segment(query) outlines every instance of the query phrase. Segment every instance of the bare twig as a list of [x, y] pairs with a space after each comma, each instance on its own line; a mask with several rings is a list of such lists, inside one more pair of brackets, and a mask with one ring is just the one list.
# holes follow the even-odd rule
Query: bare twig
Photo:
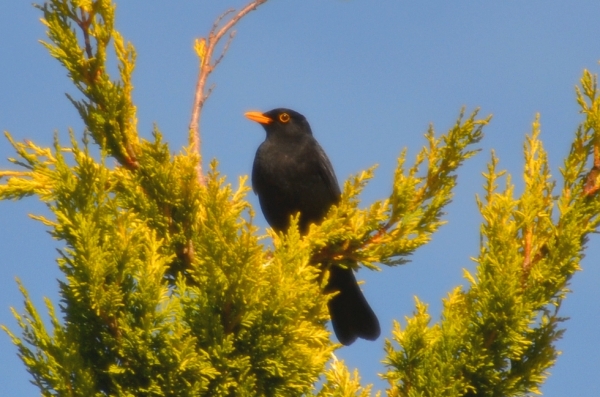
[[212, 29], [211, 27], [211, 32], [213, 32], [217, 30], [219, 26], [222, 21], [226, 16], [235, 12], [236, 11], [232, 8], [231, 8], [227, 10], [218, 17], [217, 18], [213, 24]]
[[[199, 123], [200, 123], [202, 109], [214, 86], [206, 89], [207, 80], [209, 76], [224, 57], [236, 32], [230, 30], [246, 15], [268, 0], [254, 0], [247, 5], [232, 16], [227, 22], [220, 26], [225, 17], [235, 12], [233, 9], [229, 9], [217, 18], [210, 31], [205, 43], [205, 52], [201, 54], [199, 75], [196, 87], [191, 119], [189, 126], [189, 142], [191, 150], [201, 156], [201, 144]], [[216, 47], [220, 41], [230, 31], [229, 37], [220, 55], [213, 62], [213, 55]], [[204, 179], [201, 160], [197, 167], [198, 178], [201, 184], [204, 184]]]
[[214, 68], [219, 64], [224, 57], [227, 52], [232, 41], [235, 36], [236, 32], [232, 31], [229, 36], [227, 41], [224, 46], [219, 57], [214, 61], [213, 68]]

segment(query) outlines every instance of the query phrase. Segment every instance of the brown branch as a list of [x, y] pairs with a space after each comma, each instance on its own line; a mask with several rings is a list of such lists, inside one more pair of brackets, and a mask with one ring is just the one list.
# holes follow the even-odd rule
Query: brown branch
[[585, 196], [591, 196], [600, 190], [600, 186], [598, 183], [598, 178], [600, 174], [600, 167], [594, 166], [587, 175], [586, 180], [584, 187], [583, 192]]
[[594, 143], [594, 155], [593, 166], [587, 176], [583, 191], [585, 196], [591, 196], [600, 190], [600, 185], [598, 181], [600, 174], [600, 144]]
[[[221, 23], [227, 15], [235, 12], [231, 8], [217, 18], [210, 31], [206, 43], [206, 51], [200, 62], [200, 70], [196, 87], [191, 120], [189, 126], [189, 142], [191, 151], [198, 154], [199, 160], [201, 158], [200, 120], [203, 106], [212, 91], [212, 87], [206, 91], [205, 87], [209, 76], [224, 56], [227, 51], [235, 33], [231, 32], [228, 40], [218, 58], [213, 62], [213, 54], [217, 45], [224, 36], [246, 15], [268, 0], [254, 0], [238, 12], [220, 27]], [[198, 161], [197, 172], [199, 182], [204, 185], [204, 179], [201, 160]]]
[[81, 15], [81, 19], [77, 18], [75, 13], [74, 19], [76, 23], [82, 31], [84, 39], [85, 49], [87, 55], [89, 59], [93, 58], [93, 52], [89, 32], [89, 28], [91, 24], [94, 17], [92, 12], [88, 13], [81, 9], [80, 11]]
[[521, 282], [523, 288], [526, 288], [527, 280], [531, 271], [532, 263], [532, 253], [533, 249], [532, 245], [533, 235], [533, 230], [531, 226], [527, 226], [524, 232], [524, 257], [522, 269]]

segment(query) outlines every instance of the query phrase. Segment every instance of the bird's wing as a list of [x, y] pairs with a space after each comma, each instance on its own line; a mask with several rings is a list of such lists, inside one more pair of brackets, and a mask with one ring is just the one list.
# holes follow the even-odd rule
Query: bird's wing
[[337, 203], [341, 195], [341, 193], [339, 185], [331, 163], [326, 154], [318, 143], [316, 149], [318, 156], [318, 167], [319, 175], [323, 181], [328, 190], [331, 194], [331, 198], [333, 203]]

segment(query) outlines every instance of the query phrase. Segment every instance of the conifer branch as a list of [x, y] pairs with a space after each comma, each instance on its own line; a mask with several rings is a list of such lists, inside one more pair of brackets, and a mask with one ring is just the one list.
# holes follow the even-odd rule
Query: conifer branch
[[[590, 184], [596, 185], [594, 174], [596, 158], [596, 142], [600, 141], [600, 109], [594, 77], [586, 70], [577, 91], [579, 104], [586, 117], [576, 132], [570, 153], [561, 169], [564, 185], [559, 197], [552, 192], [556, 184], [550, 174], [547, 156], [539, 139], [539, 121], [537, 116], [525, 145], [524, 190], [520, 197], [514, 197], [514, 187], [508, 174], [497, 170], [498, 160], [493, 152], [485, 178], [485, 198], [477, 201], [483, 220], [476, 274], [464, 271], [471, 288], [457, 287], [444, 301], [444, 308], [438, 323], [429, 325], [431, 318], [427, 312], [427, 306], [417, 300], [416, 310], [403, 329], [396, 322], [394, 336], [397, 347], [390, 342], [386, 342], [388, 373], [384, 376], [393, 383], [392, 395], [424, 394], [429, 395], [490, 395], [517, 396], [540, 393], [539, 389], [559, 354], [555, 345], [565, 331], [558, 326], [566, 319], [558, 317], [558, 311], [568, 291], [569, 282], [579, 268], [588, 235], [597, 231], [600, 223], [600, 197], [589, 189]], [[507, 186], [499, 192], [497, 180], [504, 174]], [[552, 211], [558, 206], [558, 215]]]
[[[71, 80], [85, 98], [79, 100], [68, 94], [67, 96], [79, 113], [95, 142], [109, 154], [115, 157], [120, 164], [130, 170], [138, 170], [139, 142], [136, 125], [136, 109], [132, 102], [132, 86], [131, 77], [135, 64], [135, 51], [132, 45], [124, 41], [122, 37], [114, 28], [115, 7], [109, 0], [100, 0], [92, 2], [50, 0], [41, 6], [37, 6], [43, 13], [42, 23], [47, 27], [48, 42], [41, 42], [66, 69]], [[108, 72], [107, 61], [107, 51], [111, 42], [113, 43], [119, 71], [119, 79], [113, 80]]]
[[[244, 177], [235, 191], [218, 173], [215, 161], [204, 178], [198, 165], [200, 146], [198, 125], [195, 151], [174, 155], [156, 128], [153, 141], [137, 141], [131, 79], [135, 53], [114, 28], [114, 6], [110, 0], [48, 0], [42, 8], [51, 43], [45, 45], [64, 66], [85, 99], [74, 102], [99, 149], [114, 156], [124, 167], [110, 167], [90, 153], [85, 132], [82, 146], [70, 130], [70, 146], [41, 147], [30, 141], [16, 142], [5, 133], [17, 156], [9, 161], [20, 170], [0, 170], [0, 201], [33, 196], [47, 204], [52, 216], [35, 216], [61, 244], [57, 265], [61, 271], [59, 308], [46, 299], [47, 323], [20, 283], [25, 306], [21, 313], [13, 309], [21, 335], [4, 327], [42, 395], [178, 395], [215, 396], [237, 394], [263, 396], [310, 395], [321, 382], [319, 397], [371, 395], [371, 386], [361, 387], [359, 376], [331, 357], [335, 347], [325, 326], [327, 300], [320, 295], [319, 270], [310, 261], [393, 265], [404, 261], [443, 224], [443, 210], [451, 200], [459, 165], [475, 153], [471, 146], [479, 141], [489, 118], [461, 117], [451, 131], [437, 138], [431, 128], [426, 135], [428, 145], [417, 156], [414, 166], [404, 169], [405, 151], [400, 154], [390, 196], [362, 210], [358, 197], [373, 173], [373, 167], [346, 182], [342, 199], [320, 225], [314, 225], [306, 236], [299, 234], [296, 217], [286, 235], [274, 235], [275, 250], [266, 250], [254, 226]], [[386, 341], [389, 395], [468, 395], [521, 396], [537, 392], [558, 355], [555, 344], [563, 332], [558, 311], [582, 259], [587, 238], [600, 226], [600, 108], [595, 77], [585, 70], [577, 97], [584, 116], [561, 171], [564, 183], [558, 196], [539, 134], [537, 117], [525, 145], [524, 193], [515, 198], [509, 174], [497, 169], [498, 160], [493, 153], [485, 175], [485, 196], [477, 201], [483, 219], [476, 273], [464, 272], [469, 287], [456, 287], [444, 301], [440, 321], [433, 325], [426, 304], [417, 300], [415, 312], [402, 330], [397, 322], [392, 341]], [[267, 0], [253, 2], [222, 25], [232, 10], [220, 15], [211, 30], [213, 46], [209, 57], [206, 41], [198, 41], [197, 50], [208, 75], [223, 58], [233, 37], [230, 32], [220, 56], [214, 57], [215, 46], [243, 15]], [[106, 47], [112, 40], [119, 63], [120, 80], [112, 81], [106, 72]], [[203, 86], [200, 97], [205, 101], [211, 90]], [[503, 174], [507, 181], [504, 190], [497, 188]]]

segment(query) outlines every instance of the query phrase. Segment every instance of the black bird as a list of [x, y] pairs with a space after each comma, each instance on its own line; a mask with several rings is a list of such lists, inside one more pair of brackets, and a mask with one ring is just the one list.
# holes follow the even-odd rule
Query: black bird
[[[304, 116], [290, 109], [278, 108], [265, 113], [257, 112], [246, 112], [246, 117], [261, 124], [266, 132], [266, 139], [258, 148], [254, 161], [252, 173], [252, 186], [259, 199], [262, 211], [269, 225], [276, 231], [285, 231], [289, 226], [291, 216], [299, 212], [299, 229], [302, 234], [306, 234], [311, 223], [321, 222], [331, 206], [339, 202], [341, 192], [331, 164], [325, 153], [313, 136], [309, 124]], [[360, 290], [352, 269], [331, 265], [328, 283], [324, 292], [328, 293], [339, 292], [327, 302], [334, 331], [339, 341], [345, 345], [350, 345], [358, 338], [374, 340], [380, 336], [379, 321]]]

